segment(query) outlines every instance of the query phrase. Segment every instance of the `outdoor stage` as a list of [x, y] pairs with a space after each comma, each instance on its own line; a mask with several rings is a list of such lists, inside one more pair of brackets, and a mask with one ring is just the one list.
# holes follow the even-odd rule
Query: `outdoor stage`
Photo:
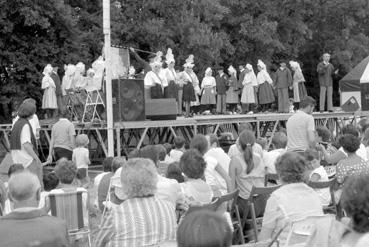
[[[167, 142], [172, 143], [175, 136], [182, 135], [188, 142], [196, 133], [208, 134], [213, 133], [219, 135], [226, 132], [232, 133], [235, 140], [238, 136], [239, 124], [249, 122], [254, 128], [258, 137], [267, 137], [270, 146], [271, 138], [278, 129], [285, 126], [285, 121], [293, 114], [266, 113], [268, 114], [258, 114], [246, 115], [242, 114], [230, 115], [214, 115], [196, 116], [192, 118], [179, 117], [175, 120], [119, 122], [114, 123], [114, 147], [116, 156], [125, 155], [135, 148], [139, 148], [144, 145], [163, 143]], [[92, 160], [96, 160], [101, 159], [107, 156], [107, 126], [105, 122], [87, 124], [75, 123], [75, 128], [78, 133], [84, 133], [88, 135], [90, 139], [90, 154]], [[313, 113], [316, 125], [324, 125], [336, 133], [339, 132], [340, 128], [349, 121], [353, 122], [369, 115], [369, 112], [336, 112], [332, 113]], [[47, 156], [50, 141], [51, 127], [55, 121], [45, 120], [41, 120], [41, 126], [39, 147], [41, 159], [45, 160]], [[9, 140], [11, 128], [11, 124], [0, 125], [0, 137], [1, 143], [6, 150], [9, 150]]]

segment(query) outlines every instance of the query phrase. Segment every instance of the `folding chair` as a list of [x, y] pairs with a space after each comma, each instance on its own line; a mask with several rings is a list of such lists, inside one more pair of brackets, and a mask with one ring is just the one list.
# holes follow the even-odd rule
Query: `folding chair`
[[334, 192], [334, 188], [336, 184], [336, 178], [335, 178], [325, 182], [308, 182], [308, 184], [311, 188], [316, 189], [322, 189], [329, 188], [330, 193], [331, 201], [330, 205], [326, 206], [323, 207], [323, 209], [324, 213], [334, 213], [337, 217], [337, 219], [340, 219], [342, 216], [342, 210], [339, 204], [336, 203], [335, 195]]
[[70, 114], [70, 119], [75, 120], [73, 121], [78, 121], [81, 119], [81, 115], [79, 113], [78, 109], [79, 101], [73, 89], [70, 89], [66, 90], [66, 107]]
[[[263, 207], [260, 211], [264, 212], [267, 200], [271, 194], [273, 192], [281, 186], [263, 187], [257, 187], [253, 186], [253, 187], [250, 194], [249, 201], [249, 206], [243, 215], [244, 219], [243, 220], [243, 225], [244, 227], [246, 223], [251, 223], [253, 230], [254, 238], [256, 243], [258, 240], [258, 233], [261, 229], [261, 228], [263, 217], [257, 217], [255, 210], [255, 204], [257, 199], [263, 199]], [[247, 218], [250, 212], [251, 214], [251, 219], [247, 219]], [[249, 235], [245, 237], [250, 237], [250, 235]]]
[[85, 89], [87, 94], [86, 96], [86, 100], [84, 104], [84, 109], [82, 119], [82, 123], [91, 122], [96, 118], [101, 121], [100, 115], [99, 114], [97, 110], [97, 105], [102, 105], [105, 109], [105, 103], [104, 105], [103, 99], [98, 88], [99, 87], [91, 87]]
[[264, 186], [266, 187], [268, 186], [268, 182], [270, 183], [277, 184], [278, 180], [279, 180], [279, 176], [277, 174], [273, 173], [266, 173], [264, 177]]
[[[90, 228], [88, 220], [88, 210], [88, 206], [83, 204], [83, 194], [88, 198], [88, 191], [72, 191], [74, 192], [69, 192], [50, 194], [48, 196], [50, 203], [50, 207], [51, 215], [62, 219], [66, 221], [69, 236], [87, 235], [89, 247], [91, 245]], [[83, 219], [87, 219], [86, 221]]]
[[220, 204], [218, 203], [218, 199], [215, 199], [215, 200], [208, 204], [203, 205], [199, 206], [192, 206], [187, 210], [186, 215], [187, 215], [193, 212], [200, 210], [204, 210], [215, 211], [219, 208]]

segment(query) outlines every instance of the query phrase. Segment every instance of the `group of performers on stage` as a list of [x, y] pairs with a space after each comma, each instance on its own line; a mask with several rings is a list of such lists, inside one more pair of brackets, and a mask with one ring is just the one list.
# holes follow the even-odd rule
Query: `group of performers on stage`
[[[154, 56], [150, 57], [150, 67], [144, 66], [146, 74], [144, 78], [145, 92], [146, 98], [176, 98], [178, 105], [178, 114], [181, 115], [183, 106], [185, 110], [185, 117], [190, 117], [194, 114], [227, 114], [246, 113], [251, 114], [257, 111], [268, 112], [272, 111], [272, 104], [277, 102], [278, 112], [283, 113], [287, 113], [292, 111], [294, 107], [292, 103], [297, 103], [307, 95], [307, 92], [304, 84], [305, 80], [298, 62], [294, 61], [289, 62], [291, 68], [293, 72], [288, 68], [285, 61], [280, 62], [280, 67], [270, 75], [267, 70], [266, 66], [262, 60], [258, 60], [257, 67], [258, 72], [255, 74], [252, 64], [239, 65], [239, 73], [237, 76], [237, 71], [231, 64], [227, 69], [227, 75], [222, 66], [207, 67], [206, 71], [201, 83], [193, 70], [194, 66], [194, 56], [190, 54], [183, 65], [183, 71], [174, 70], [175, 60], [171, 49], [169, 47], [163, 64], [162, 59], [163, 54], [159, 52]], [[131, 47], [131, 50], [136, 58], [140, 59], [136, 52]], [[293, 100], [289, 96], [289, 90], [293, 91]]]

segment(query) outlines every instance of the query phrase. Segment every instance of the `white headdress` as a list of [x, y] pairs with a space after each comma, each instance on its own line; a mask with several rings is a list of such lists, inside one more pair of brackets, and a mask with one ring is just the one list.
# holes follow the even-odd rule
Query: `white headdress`
[[43, 72], [44, 75], [50, 75], [52, 73], [53, 69], [51, 65], [52, 64], [47, 64], [44, 69]]
[[257, 65], [263, 69], [264, 70], [266, 70], [266, 66], [264, 62], [263, 61], [259, 59]]
[[175, 62], [174, 56], [172, 52], [172, 50], [173, 49], [169, 48], [167, 50], [166, 57], [166, 61], [164, 61], [168, 64], [171, 64], [169, 63]]
[[90, 68], [88, 69], [86, 74], [89, 75], [91, 74], [95, 75], [95, 73], [94, 69]]
[[248, 63], [249, 64], [245, 64], [247, 65], [245, 66], [248, 70], [253, 71], [253, 69], [252, 65]]
[[65, 75], [68, 76], [69, 76], [73, 75], [76, 71], [76, 66], [72, 64], [68, 64], [66, 67], [65, 71]]
[[228, 67], [228, 71], [231, 75], [232, 74], [236, 75], [237, 73], [236, 69], [231, 65]]
[[296, 70], [301, 71], [301, 68], [298, 62], [294, 61], [290, 61], [289, 64], [290, 62], [290, 66]]
[[160, 66], [161, 68], [162, 64], [162, 59], [163, 53], [160, 51], [159, 50], [156, 54], [155, 59], [154, 57], [153, 62], [150, 63], [150, 66], [153, 68], [157, 66]]
[[187, 57], [186, 62], [183, 66], [185, 67], [192, 68], [194, 67], [194, 55], [190, 54], [188, 58]]
[[205, 76], [207, 75], [211, 75], [209, 74], [213, 71], [212, 70], [209, 66], [205, 71]]
[[130, 66], [129, 71], [129, 75], [134, 75], [136, 71], [134, 67], [132, 66]]
[[85, 71], [85, 64], [81, 62], [78, 62], [76, 65], [76, 71], [80, 73], [81, 74], [83, 74]]

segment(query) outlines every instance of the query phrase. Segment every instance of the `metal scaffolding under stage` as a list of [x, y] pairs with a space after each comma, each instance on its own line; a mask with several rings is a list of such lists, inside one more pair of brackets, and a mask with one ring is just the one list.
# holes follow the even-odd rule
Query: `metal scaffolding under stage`
[[[226, 132], [231, 133], [235, 140], [237, 137], [240, 124], [245, 123], [250, 123], [253, 127], [258, 137], [268, 137], [268, 147], [271, 142], [271, 138], [278, 129], [285, 126], [285, 123], [292, 114], [287, 114], [267, 113], [269, 114], [238, 115], [218, 115], [196, 116], [192, 118], [185, 118], [181, 117], [176, 120], [117, 122], [114, 125], [114, 147], [116, 156], [127, 155], [133, 148], [139, 148], [145, 145], [163, 143], [167, 142], [172, 143], [174, 137], [178, 135], [183, 136], [188, 142], [196, 133], [208, 134], [213, 133], [219, 135]], [[107, 141], [107, 123], [91, 124], [74, 123], [77, 133], [84, 133], [88, 135], [90, 139], [90, 147], [91, 160], [100, 159], [108, 156]], [[326, 126], [334, 132], [339, 133], [341, 127], [349, 121], [356, 123], [358, 119], [368, 116], [368, 112], [337, 112], [333, 113], [317, 113], [313, 114], [316, 125], [322, 125]], [[49, 122], [41, 121], [41, 126], [39, 146], [40, 155], [41, 159], [46, 159], [48, 152], [51, 130], [53, 122]], [[0, 126], [0, 140], [5, 149], [9, 150], [9, 139], [11, 128], [11, 124], [4, 124]]]

